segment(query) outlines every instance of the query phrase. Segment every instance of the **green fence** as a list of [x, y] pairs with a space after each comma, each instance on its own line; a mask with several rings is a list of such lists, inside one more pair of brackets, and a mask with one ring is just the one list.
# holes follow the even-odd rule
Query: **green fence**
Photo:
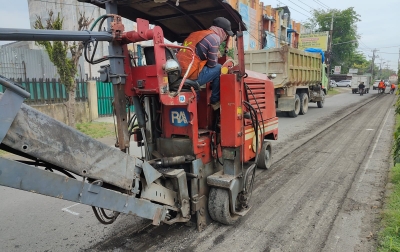
[[[59, 80], [55, 79], [33, 79], [35, 78], [23, 80], [21, 79], [10, 79], [23, 87], [26, 91], [30, 93], [30, 98], [25, 99], [25, 103], [30, 104], [35, 104], [39, 105], [41, 104], [60, 103], [68, 101], [68, 94], [66, 90], [65, 85], [61, 84]], [[87, 83], [82, 80], [77, 80], [77, 87], [75, 101], [86, 101], [88, 96], [87, 91]], [[0, 84], [0, 92], [4, 92], [6, 88]]]
[[[113, 108], [112, 104], [114, 97], [113, 88], [113, 84], [111, 83], [107, 83], [96, 80], [97, 93], [98, 103], [98, 113], [100, 117], [111, 116], [113, 115]], [[134, 107], [133, 105], [129, 107], [130, 111], [134, 111]]]

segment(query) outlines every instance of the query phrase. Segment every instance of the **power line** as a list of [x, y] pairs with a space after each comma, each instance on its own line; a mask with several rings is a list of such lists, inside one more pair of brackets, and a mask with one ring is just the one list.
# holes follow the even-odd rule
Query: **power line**
[[281, 1], [278, 2], [281, 3], [282, 3], [289, 7], [291, 8], [289, 9], [292, 9], [297, 12], [311, 19], [313, 17], [310, 17], [310, 16], [303, 13], [297, 10], [292, 7], [291, 7], [283, 2]]
[[359, 41], [360, 43], [367, 47], [367, 48], [373, 50], [369, 47], [364, 43], [360, 40]]
[[332, 9], [330, 7], [318, 0], [313, 0], [325, 8], [330, 9]]
[[293, 2], [294, 1], [289, 0], [287, 0], [291, 2], [303, 10], [307, 12], [309, 11], [305, 9]]
[[330, 9], [332, 9], [330, 7], [319, 0], [317, 0], [320, 4], [321, 2], [321, 6], [325, 6], [325, 8]]
[[315, 9], [301, 1], [302, 0], [297, 0], [307, 6], [311, 9], [316, 11], [316, 9]]
[[398, 53], [384, 52], [380, 52], [378, 53], [389, 54], [394, 54], [398, 55]]
[[382, 48], [389, 48], [400, 47], [400, 45], [396, 45], [398, 46], [393, 46], [383, 47], [379, 47]]

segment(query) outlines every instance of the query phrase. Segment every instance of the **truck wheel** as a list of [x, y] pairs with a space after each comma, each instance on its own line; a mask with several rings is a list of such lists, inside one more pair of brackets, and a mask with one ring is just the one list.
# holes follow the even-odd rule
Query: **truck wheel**
[[272, 150], [270, 142], [266, 141], [262, 144], [262, 145], [257, 162], [257, 167], [263, 169], [269, 169], [271, 165], [272, 161]]
[[322, 101], [317, 101], [317, 104], [318, 108], [323, 108], [324, 104], [325, 97], [325, 93], [322, 91], [321, 90]]
[[236, 222], [239, 217], [238, 215], [232, 215], [230, 211], [229, 202], [230, 199], [228, 190], [219, 188], [212, 187], [209, 192], [208, 207], [209, 213], [211, 218], [214, 220], [227, 225], [231, 225]]
[[294, 106], [294, 110], [288, 112], [289, 117], [295, 118], [296, 117], [297, 117], [300, 112], [300, 98], [297, 93], [295, 96]]
[[308, 109], [309, 102], [308, 95], [305, 93], [301, 93], [300, 96], [300, 113], [301, 115], [305, 115], [307, 113]]

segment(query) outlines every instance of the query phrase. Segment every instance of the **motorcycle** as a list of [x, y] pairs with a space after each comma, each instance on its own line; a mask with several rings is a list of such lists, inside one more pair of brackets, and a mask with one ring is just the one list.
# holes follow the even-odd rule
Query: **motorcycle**
[[364, 92], [364, 88], [359, 88], [359, 92], [360, 96], [363, 96]]

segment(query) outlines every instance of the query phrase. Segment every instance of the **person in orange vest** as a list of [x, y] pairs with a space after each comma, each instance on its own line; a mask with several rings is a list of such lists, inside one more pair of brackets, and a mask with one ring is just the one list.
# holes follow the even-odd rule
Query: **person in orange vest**
[[393, 82], [391, 85], [391, 92], [392, 94], [395, 90], [396, 86]]
[[378, 89], [382, 89], [385, 90], [385, 85], [383, 81], [384, 80], [381, 80], [378, 85]]
[[[184, 41], [182, 45], [190, 48], [195, 52], [193, 64], [188, 74], [187, 78], [191, 80], [196, 80], [200, 86], [204, 85], [209, 82], [211, 82], [212, 94], [210, 100], [211, 105], [214, 110], [218, 109], [220, 105], [220, 80], [221, 64], [218, 64], [219, 47], [221, 43], [227, 40], [228, 36], [233, 36], [234, 34], [231, 29], [231, 24], [229, 20], [223, 17], [218, 17], [213, 20], [213, 25], [207, 30], [197, 31], [190, 34]], [[177, 54], [177, 58], [182, 70], [182, 76], [184, 76], [187, 71], [192, 60], [192, 54], [190, 50], [180, 49]]]

